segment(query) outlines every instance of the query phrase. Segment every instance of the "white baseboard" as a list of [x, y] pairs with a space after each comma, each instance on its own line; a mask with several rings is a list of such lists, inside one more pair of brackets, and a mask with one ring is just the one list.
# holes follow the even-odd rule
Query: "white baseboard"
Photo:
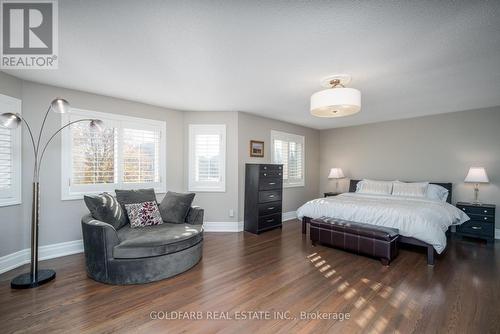
[[[238, 222], [204, 222], [203, 224], [205, 232], [240, 232], [244, 230], [244, 221]], [[291, 211], [289, 212], [284, 212], [282, 215], [282, 222], [288, 221], [297, 218], [296, 211]]]
[[282, 220], [283, 222], [298, 218], [297, 217], [297, 212], [295, 211], [291, 211], [289, 212], [284, 212], [282, 215]]
[[[45, 260], [59, 257], [83, 252], [83, 240], [76, 240], [74, 241], [65, 242], [42, 246], [39, 247], [39, 260]], [[28, 248], [17, 252], [0, 257], [0, 274], [30, 262], [30, 249]]]
[[204, 231], [207, 232], [239, 232], [243, 230], [243, 222], [205, 222], [203, 223]]

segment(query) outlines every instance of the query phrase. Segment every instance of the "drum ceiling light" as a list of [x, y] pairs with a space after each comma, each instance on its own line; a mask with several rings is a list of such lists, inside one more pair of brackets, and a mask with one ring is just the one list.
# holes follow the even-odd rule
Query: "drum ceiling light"
[[323, 117], [327, 118], [332, 117], [342, 117], [355, 114], [361, 110], [361, 94], [359, 90], [352, 88], [346, 88], [345, 86], [350, 82], [351, 78], [349, 75], [341, 74], [339, 75], [332, 75], [321, 80], [321, 85], [328, 88], [317, 92], [311, 96], [310, 107], [311, 114], [318, 117]]

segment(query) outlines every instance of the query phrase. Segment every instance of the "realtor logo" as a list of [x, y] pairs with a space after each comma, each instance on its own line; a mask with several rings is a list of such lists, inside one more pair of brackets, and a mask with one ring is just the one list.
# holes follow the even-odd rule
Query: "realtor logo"
[[0, 0], [1, 8], [1, 67], [3, 69], [57, 69], [58, 65], [58, 5], [57, 0], [33, 0], [29, 1], [11, 0]]

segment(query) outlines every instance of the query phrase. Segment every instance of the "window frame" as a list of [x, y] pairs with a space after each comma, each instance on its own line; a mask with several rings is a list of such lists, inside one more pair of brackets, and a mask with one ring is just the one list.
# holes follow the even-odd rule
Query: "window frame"
[[[271, 159], [272, 163], [279, 163], [275, 161], [275, 157], [274, 140], [280, 140], [290, 142], [300, 143], [302, 146], [302, 178], [298, 181], [294, 181], [292, 182], [287, 179], [283, 181], [283, 188], [304, 187], [305, 185], [305, 177], [306, 173], [305, 172], [306, 168], [305, 163], [306, 162], [305, 155], [305, 136], [284, 132], [276, 130], [271, 130]], [[287, 170], [289, 170], [287, 165]]]
[[[20, 124], [16, 129], [6, 129], [11, 131], [12, 136], [11, 146], [12, 144], [12, 163], [13, 165], [11, 169], [12, 181], [12, 189], [8, 192], [10, 194], [2, 195], [0, 191], [0, 207], [17, 205], [22, 204], [22, 128], [23, 124]], [[0, 103], [13, 108], [10, 112], [22, 115], [22, 102], [20, 99], [9, 96], [8, 95], [0, 94]]]
[[[227, 147], [226, 134], [226, 124], [189, 124], [188, 129], [188, 191], [197, 192], [226, 192], [226, 151]], [[221, 181], [214, 183], [210, 182], [196, 181], [195, 150], [194, 146], [196, 141], [194, 139], [197, 134], [217, 134], [221, 136], [221, 139], [219, 144], [221, 160], [220, 171]]]
[[[61, 200], [73, 200], [82, 199], [85, 194], [98, 194], [104, 192], [114, 192], [115, 189], [131, 189], [154, 188], [156, 193], [166, 193], [166, 156], [167, 152], [166, 145], [166, 122], [157, 120], [128, 116], [120, 114], [108, 113], [82, 109], [72, 108], [70, 113], [62, 115], [61, 122], [62, 127], [70, 121], [77, 119], [94, 118], [103, 120], [105, 124], [110, 124], [117, 129], [117, 135], [116, 151], [118, 155], [115, 159], [117, 164], [116, 169], [118, 182], [114, 183], [83, 185], [72, 185], [72, 142], [71, 132], [68, 127], [62, 131], [61, 152]], [[159, 182], [141, 183], [123, 183], [123, 128], [131, 128], [141, 130], [149, 130], [160, 131], [159, 166]]]

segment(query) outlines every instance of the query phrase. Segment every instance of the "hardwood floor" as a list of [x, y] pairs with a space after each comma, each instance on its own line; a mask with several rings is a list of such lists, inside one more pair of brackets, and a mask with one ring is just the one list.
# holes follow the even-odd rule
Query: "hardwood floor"
[[[160, 282], [133, 286], [114, 286], [98, 283], [86, 277], [83, 254], [74, 255], [42, 262], [40, 267], [56, 269], [57, 280], [37, 289], [27, 290], [10, 290], [9, 279], [26, 270], [26, 266], [0, 275], [0, 333], [18, 332], [105, 333], [117, 331], [128, 333], [197, 333], [277, 333], [365, 332], [378, 333], [388, 332], [411, 333], [443, 332], [454, 333], [500, 333], [500, 243], [490, 247], [473, 241], [452, 240], [445, 255], [438, 258], [434, 267], [427, 266], [425, 254], [402, 249], [396, 260], [388, 267], [381, 266], [380, 261], [321, 246], [312, 247], [307, 236], [301, 233], [299, 220], [285, 223], [282, 230], [274, 230], [257, 236], [245, 233], [206, 233], [203, 259], [199, 264], [184, 274]], [[211, 315], [252, 316], [256, 313], [236, 313], [250, 311], [269, 311], [270, 320], [209, 320], [209, 311]], [[190, 315], [201, 320], [151, 320], [151, 313], [172, 315], [171, 311], [184, 312], [202, 312]], [[301, 312], [309, 312], [310, 318], [319, 312], [349, 313], [350, 318], [345, 320], [300, 319]], [[287, 312], [280, 315], [291, 319], [276, 319], [274, 312]]]

